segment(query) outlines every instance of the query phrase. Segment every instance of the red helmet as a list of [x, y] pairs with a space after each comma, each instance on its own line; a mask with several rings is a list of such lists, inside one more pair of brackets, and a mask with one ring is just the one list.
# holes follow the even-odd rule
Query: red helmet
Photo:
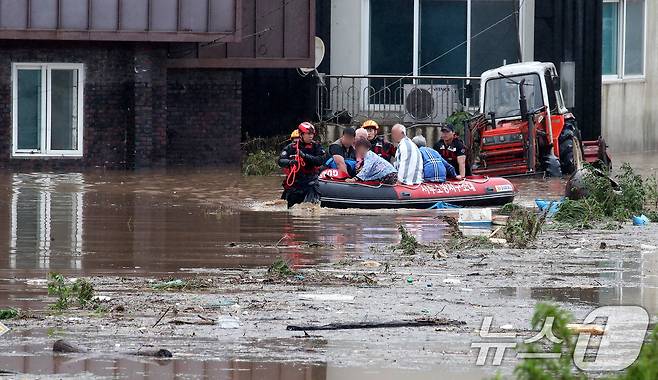
[[299, 129], [300, 133], [310, 133], [315, 134], [315, 129], [314, 125], [309, 122], [302, 122], [298, 127], [298, 131]]

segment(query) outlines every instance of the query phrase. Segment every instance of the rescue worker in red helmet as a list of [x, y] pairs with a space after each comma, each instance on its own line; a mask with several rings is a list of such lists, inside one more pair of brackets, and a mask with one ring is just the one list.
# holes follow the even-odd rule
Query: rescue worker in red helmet
[[287, 200], [289, 208], [298, 203], [307, 202], [315, 203], [319, 202], [318, 181], [318, 175], [326, 154], [322, 146], [317, 142], [313, 140], [315, 133], [315, 127], [309, 122], [303, 122], [298, 127], [300, 137], [298, 141], [293, 141], [284, 148], [280, 154], [278, 162], [279, 166], [287, 170], [288, 174], [284, 180], [282, 198]]
[[366, 129], [368, 133], [368, 139], [371, 144], [371, 150], [378, 155], [388, 161], [391, 162], [394, 158], [396, 154], [396, 150], [395, 146], [384, 138], [384, 136], [379, 136], [377, 135], [379, 128], [378, 123], [373, 120], [367, 120], [362, 124], [362, 128]]

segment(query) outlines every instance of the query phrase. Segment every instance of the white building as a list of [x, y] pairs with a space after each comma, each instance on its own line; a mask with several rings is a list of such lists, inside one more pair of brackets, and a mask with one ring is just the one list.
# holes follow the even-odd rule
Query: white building
[[[572, 76], [575, 91], [573, 108], [587, 136], [603, 134], [613, 152], [645, 151], [658, 150], [658, 101], [655, 96], [658, 89], [658, 54], [646, 48], [658, 41], [656, 24], [645, 22], [658, 16], [658, 1], [639, 0], [572, 0], [503, 0], [331, 0], [330, 75], [431, 75], [477, 77], [485, 70], [507, 63], [549, 58], [559, 67], [576, 67], [564, 76]], [[552, 36], [546, 37], [546, 13], [553, 13], [551, 29]], [[591, 30], [598, 25], [602, 25], [597, 34]], [[592, 67], [591, 62], [599, 62], [600, 67]], [[600, 76], [601, 82], [594, 81]]]

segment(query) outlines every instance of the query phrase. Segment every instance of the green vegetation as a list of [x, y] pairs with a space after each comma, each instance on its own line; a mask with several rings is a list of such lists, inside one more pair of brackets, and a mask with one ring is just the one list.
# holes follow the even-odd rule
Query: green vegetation
[[457, 111], [452, 114], [446, 119], [446, 123], [455, 126], [455, 131], [460, 137], [464, 138], [464, 125], [466, 121], [470, 120], [471, 116], [468, 112], [464, 111]]
[[[573, 352], [575, 348], [575, 339], [567, 325], [571, 322], [573, 318], [571, 314], [550, 303], [538, 303], [535, 308], [535, 312], [532, 318], [531, 323], [532, 328], [537, 331], [541, 330], [547, 318], [552, 317], [553, 319], [552, 329], [555, 337], [561, 340], [560, 344], [552, 342], [549, 352], [562, 354], [558, 359], [525, 359], [515, 368], [514, 373], [517, 380], [551, 380], [555, 379], [568, 380], [583, 380], [588, 378], [585, 374], [574, 370], [572, 364]], [[518, 352], [548, 352], [537, 342], [523, 345]]]
[[603, 219], [604, 213], [602, 205], [592, 198], [586, 198], [581, 200], [568, 200], [563, 201], [555, 215], [555, 221], [567, 224], [572, 227], [583, 229], [592, 228], [594, 223]]
[[619, 189], [606, 176], [598, 175], [590, 168], [589, 172], [584, 178], [586, 196], [581, 200], [566, 200], [555, 215], [555, 221], [577, 228], [590, 228], [598, 222], [609, 221], [616, 221], [620, 222], [627, 221], [634, 215], [646, 214], [650, 219], [654, 219], [658, 211], [658, 185], [655, 176], [645, 179], [635, 173], [629, 164], [625, 163], [616, 177]]
[[538, 214], [532, 210], [521, 207], [510, 211], [509, 217], [503, 229], [503, 236], [511, 247], [518, 248], [525, 248], [532, 242], [536, 240], [546, 220], [547, 214], [546, 212]]
[[247, 134], [244, 138], [241, 148], [243, 154], [242, 171], [243, 175], [252, 176], [265, 176], [281, 172], [277, 162], [279, 156], [279, 152], [290, 142], [289, 135], [281, 135], [263, 138], [263, 137], [250, 138]]
[[502, 215], [506, 215], [508, 216], [512, 214], [514, 212], [519, 210], [523, 208], [523, 207], [517, 204], [513, 203], [508, 203], [504, 205], [503, 205], [498, 212], [498, 214]]
[[92, 301], [94, 294], [94, 289], [92, 284], [85, 279], [78, 279], [74, 282], [69, 282], [62, 274], [51, 272], [48, 276], [48, 295], [57, 297], [57, 301], [50, 308], [61, 311], [65, 310], [74, 305], [77, 300], [77, 305], [82, 308], [93, 307], [98, 306]]
[[[524, 345], [518, 348], [518, 352], [548, 352], [559, 353], [562, 355], [557, 359], [547, 359], [541, 358], [525, 359], [515, 367], [514, 373], [516, 380], [551, 380], [555, 379], [568, 380], [586, 380], [588, 376], [574, 367], [572, 359], [577, 337], [568, 327], [573, 318], [571, 314], [550, 303], [538, 303], [531, 321], [533, 330], [540, 331], [548, 317], [553, 317], [552, 330], [556, 338], [561, 339], [559, 343], [551, 342], [549, 351], [538, 342]], [[649, 339], [644, 344], [637, 360], [623, 372], [604, 378], [611, 380], [653, 380], [658, 379], [658, 325], [651, 332]], [[495, 379], [504, 379], [500, 374]]]
[[154, 284], [151, 284], [150, 287], [155, 290], [196, 290], [204, 288], [208, 288], [212, 283], [212, 279], [196, 278], [192, 278], [184, 280], [172, 278], [168, 278]]
[[2, 308], [4, 309], [0, 309], [0, 320], [12, 319], [18, 317], [19, 313], [18, 310], [11, 308]]
[[264, 176], [278, 173], [280, 169], [277, 163], [278, 155], [275, 151], [269, 150], [268, 151], [260, 150], [259, 151], [248, 153], [242, 165], [242, 174], [248, 176]]
[[401, 236], [400, 242], [396, 248], [401, 249], [405, 255], [413, 255], [416, 253], [416, 249], [420, 247], [420, 245], [415, 237], [407, 231], [403, 225], [399, 225], [398, 230]]
[[611, 379], [617, 380], [653, 380], [658, 379], [658, 357], [658, 326], [656, 326], [651, 333], [648, 341], [644, 343], [638, 359], [626, 370], [621, 374]]
[[272, 265], [268, 268], [267, 273], [273, 276], [280, 277], [286, 277], [296, 275], [296, 272], [292, 270], [287, 262], [283, 259], [279, 257]]

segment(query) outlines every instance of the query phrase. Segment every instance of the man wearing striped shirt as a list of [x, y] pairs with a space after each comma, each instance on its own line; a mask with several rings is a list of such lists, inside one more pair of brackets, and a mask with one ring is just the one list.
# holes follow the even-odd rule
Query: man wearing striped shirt
[[398, 171], [398, 181], [407, 185], [416, 185], [423, 182], [423, 161], [422, 156], [417, 146], [406, 135], [406, 127], [400, 124], [395, 124], [391, 131], [391, 136], [394, 142], [398, 144], [395, 159], [396, 157], [395, 167]]

